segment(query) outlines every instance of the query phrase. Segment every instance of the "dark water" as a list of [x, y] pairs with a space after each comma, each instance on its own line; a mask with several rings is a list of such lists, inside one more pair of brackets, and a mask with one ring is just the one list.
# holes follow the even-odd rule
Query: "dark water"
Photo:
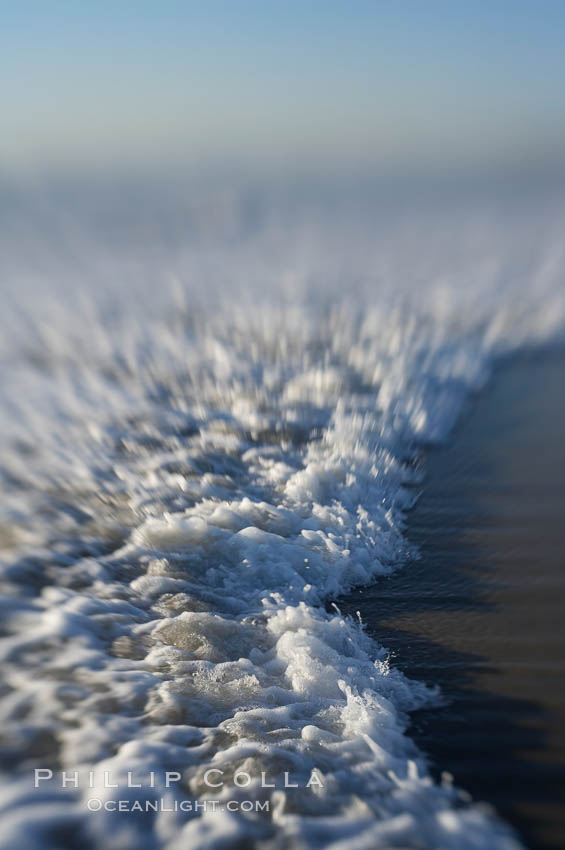
[[523, 358], [501, 366], [487, 390], [475, 400], [449, 445], [428, 452], [426, 489], [410, 517], [408, 534], [423, 556], [394, 575], [348, 597], [341, 605], [343, 611], [360, 610], [370, 632], [393, 652], [394, 663], [412, 677], [440, 685], [448, 701], [446, 707], [414, 714], [412, 733], [434, 768], [452, 772], [456, 782], [476, 798], [490, 802], [516, 828], [529, 848], [565, 848], [565, 353]]

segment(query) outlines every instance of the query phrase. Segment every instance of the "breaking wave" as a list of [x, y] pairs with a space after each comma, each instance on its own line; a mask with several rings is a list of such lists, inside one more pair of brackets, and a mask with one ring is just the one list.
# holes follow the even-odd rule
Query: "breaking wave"
[[[438, 693], [393, 669], [386, 651], [332, 604], [343, 592], [399, 567], [411, 555], [402, 528], [422, 480], [422, 446], [447, 435], [469, 395], [483, 386], [497, 357], [562, 338], [565, 325], [563, 203], [554, 197], [393, 202], [377, 198], [303, 198], [181, 188], [9, 191], [1, 209], [6, 308], [3, 320], [0, 469], [4, 497], [0, 517], [4, 683], [0, 695], [3, 776], [0, 847], [44, 848], [306, 848], [517, 848], [517, 840], [495, 814], [471, 800], [446, 777], [437, 784], [406, 732], [409, 712], [438, 700]], [[169, 810], [146, 813], [89, 810], [88, 799], [115, 800], [118, 790], [103, 786], [105, 770], [128, 803], [165, 799]], [[217, 810], [180, 811], [174, 802], [219, 800]], [[265, 811], [228, 811], [229, 801], [269, 801]], [[55, 782], [60, 770], [92, 777], [87, 785]], [[53, 780], [33, 785], [34, 768], [53, 771]], [[221, 787], [206, 784], [212, 768]], [[238, 772], [250, 779], [242, 788], [234, 778]], [[181, 778], [169, 785], [166, 771]]]

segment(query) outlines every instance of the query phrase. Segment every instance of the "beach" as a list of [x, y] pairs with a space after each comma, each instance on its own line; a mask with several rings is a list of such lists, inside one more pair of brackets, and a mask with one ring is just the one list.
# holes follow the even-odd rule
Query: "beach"
[[440, 685], [445, 705], [414, 714], [411, 732], [437, 771], [452, 772], [456, 784], [489, 803], [519, 830], [530, 848], [562, 848], [565, 832], [565, 632], [563, 622], [565, 575], [563, 569], [565, 493], [562, 471], [565, 424], [564, 351], [547, 350], [502, 361], [485, 391], [470, 400], [457, 428], [446, 445], [425, 451], [426, 477], [418, 503], [409, 515], [407, 535], [422, 555], [396, 573], [352, 594], [340, 607], [349, 612], [360, 611], [369, 633], [391, 650], [391, 661], [411, 677]]

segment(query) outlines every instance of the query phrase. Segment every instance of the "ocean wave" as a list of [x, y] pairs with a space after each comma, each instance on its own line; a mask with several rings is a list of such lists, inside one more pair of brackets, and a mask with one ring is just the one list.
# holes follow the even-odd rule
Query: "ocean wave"
[[[1, 469], [5, 499], [0, 516], [4, 635], [0, 649], [4, 678], [0, 707], [4, 759], [0, 847], [212, 848], [248, 846], [275, 848], [327, 847], [342, 850], [382, 847], [517, 848], [519, 842], [494, 813], [470, 800], [447, 776], [438, 784], [406, 732], [409, 712], [441, 700], [438, 692], [402, 675], [359, 623], [330, 605], [346, 590], [399, 567], [412, 553], [403, 534], [405, 518], [422, 484], [422, 446], [448, 435], [468, 396], [485, 384], [498, 355], [560, 339], [565, 327], [563, 209], [557, 202], [432, 204], [431, 209], [319, 203], [251, 205], [247, 195], [175, 200], [166, 214], [150, 195], [160, 228], [146, 211], [87, 194], [78, 199], [22, 201], [4, 243], [10, 300], [4, 319]], [[124, 813], [102, 805], [117, 798], [129, 801], [218, 801], [215, 807]], [[265, 811], [227, 807], [229, 801], [268, 801]], [[88, 810], [92, 798], [101, 801], [101, 811]], [[34, 769], [45, 772], [35, 789]], [[72, 778], [61, 788], [61, 770]]]

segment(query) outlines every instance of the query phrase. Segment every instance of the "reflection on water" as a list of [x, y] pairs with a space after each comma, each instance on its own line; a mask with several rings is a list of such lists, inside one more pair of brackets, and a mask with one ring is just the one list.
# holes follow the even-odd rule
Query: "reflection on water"
[[391, 649], [396, 664], [410, 676], [440, 684], [448, 703], [442, 708], [413, 716], [413, 734], [436, 768], [454, 773], [455, 781], [479, 799], [488, 801], [520, 830], [531, 848], [565, 847], [565, 533], [564, 435], [565, 431], [565, 354], [550, 354], [502, 365], [490, 389], [479, 398], [450, 445], [430, 452], [427, 459], [428, 480], [422, 497], [410, 518], [409, 535], [423, 556], [395, 575], [378, 580], [373, 587], [353, 593], [341, 607], [350, 612], [359, 608], [371, 634]]

